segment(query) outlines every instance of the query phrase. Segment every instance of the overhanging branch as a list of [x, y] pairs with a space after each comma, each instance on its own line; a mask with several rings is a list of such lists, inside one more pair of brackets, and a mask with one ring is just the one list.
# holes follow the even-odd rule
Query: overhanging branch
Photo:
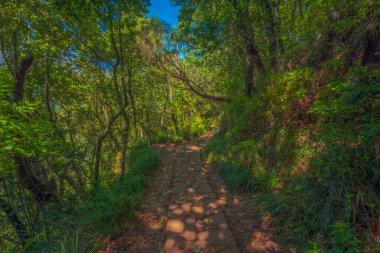
[[[179, 61], [168, 57], [163, 54], [161, 58], [155, 54], [153, 59], [151, 59], [152, 64], [158, 69], [164, 73], [169, 77], [179, 80], [182, 83], [189, 88], [190, 91], [199, 96], [205, 99], [220, 102], [229, 102], [233, 101], [229, 98], [222, 96], [215, 95], [207, 93], [204, 89], [201, 88], [201, 85], [197, 84], [195, 81], [190, 79], [187, 75], [185, 71], [180, 66]], [[169, 70], [168, 66], [173, 68]]]

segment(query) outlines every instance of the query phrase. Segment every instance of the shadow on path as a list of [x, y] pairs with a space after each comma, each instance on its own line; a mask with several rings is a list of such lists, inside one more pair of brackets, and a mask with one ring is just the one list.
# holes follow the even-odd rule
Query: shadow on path
[[168, 219], [166, 227], [167, 239], [164, 248], [164, 252], [168, 253], [191, 252], [240, 252], [236, 245], [236, 241], [229, 228], [225, 217], [219, 207], [219, 201], [213, 192], [207, 179], [207, 175], [203, 168], [200, 155], [201, 145], [191, 142], [178, 145], [173, 149], [173, 154], [176, 158], [176, 162], [173, 168], [173, 174]]
[[[172, 144], [158, 144], [154, 146], [159, 151], [161, 158], [161, 166], [156, 172], [149, 186], [144, 193], [142, 209], [137, 215], [138, 219], [132, 224], [128, 224], [127, 229], [119, 238], [108, 241], [106, 249], [101, 253], [116, 253], [120, 252], [141, 253], [210, 253], [271, 252], [278, 252], [278, 246], [264, 233], [260, 229], [256, 219], [251, 216], [252, 206], [247, 203], [252, 203], [252, 196], [246, 197], [246, 201], [241, 201], [223, 188], [220, 178], [214, 170], [210, 171], [210, 166], [204, 165], [201, 157], [203, 146], [211, 135], [205, 135], [192, 141]], [[244, 213], [241, 217], [240, 210]]]

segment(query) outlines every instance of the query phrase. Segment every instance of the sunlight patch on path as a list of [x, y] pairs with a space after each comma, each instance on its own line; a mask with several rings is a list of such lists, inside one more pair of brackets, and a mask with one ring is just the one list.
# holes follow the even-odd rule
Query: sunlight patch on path
[[203, 168], [200, 156], [201, 146], [195, 144], [191, 142], [179, 144], [172, 150], [176, 163], [173, 169], [173, 174], [170, 204], [168, 210], [168, 219], [165, 231], [167, 237], [164, 248], [164, 253], [211, 252], [223, 252], [238, 253], [240, 252], [236, 245], [236, 241], [229, 228], [224, 215], [218, 206], [225, 204], [226, 200], [222, 198], [218, 200], [210, 186]]

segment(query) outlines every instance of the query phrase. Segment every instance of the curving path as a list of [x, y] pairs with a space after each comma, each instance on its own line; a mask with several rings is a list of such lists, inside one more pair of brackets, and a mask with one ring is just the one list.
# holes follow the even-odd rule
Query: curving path
[[203, 164], [202, 155], [202, 149], [210, 135], [206, 135], [192, 141], [173, 144], [159, 144], [155, 145], [161, 156], [161, 165], [144, 194], [142, 210], [137, 214], [138, 220], [133, 224], [127, 224], [129, 229], [118, 238], [107, 242], [107, 247], [101, 252], [106, 253], [124, 252], [139, 253], [210, 253], [271, 252], [278, 252], [279, 247], [274, 243], [254, 216], [255, 209], [252, 205], [253, 195], [245, 196], [241, 193], [231, 194], [225, 189], [219, 177], [215, 171], [210, 171], [208, 164]]

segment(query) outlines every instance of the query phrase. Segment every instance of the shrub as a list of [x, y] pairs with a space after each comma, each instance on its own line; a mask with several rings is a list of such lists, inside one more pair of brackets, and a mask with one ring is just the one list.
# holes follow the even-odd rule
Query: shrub
[[210, 159], [217, 161], [217, 166], [227, 185], [259, 193], [257, 203], [263, 207], [263, 214], [269, 212], [273, 218], [272, 222], [281, 240], [304, 251], [310, 248], [310, 244], [314, 241], [314, 249], [308, 252], [356, 252], [366, 247], [374, 250], [380, 247], [376, 241], [380, 227], [380, 157], [379, 153], [380, 147], [380, 71], [376, 70], [369, 71], [366, 67], [353, 67], [343, 76], [328, 76], [326, 85], [317, 88], [312, 82], [313, 75], [309, 69], [299, 69], [288, 73], [276, 74], [266, 80], [273, 84], [254, 95], [252, 99], [238, 98], [226, 108], [220, 133], [211, 140], [207, 148]]
[[143, 190], [152, 173], [159, 163], [159, 158], [157, 150], [145, 147], [139, 146], [130, 150], [128, 158], [128, 170], [124, 178], [120, 178], [106, 186], [99, 186], [80, 198], [83, 200], [73, 204], [68, 210], [64, 211], [55, 209], [49, 212], [48, 222], [52, 225], [48, 226], [50, 231], [45, 235], [35, 237], [24, 249], [25, 252], [89, 252], [95, 252], [102, 246], [103, 242], [108, 236], [112, 236], [118, 233], [127, 226], [134, 214], [140, 207]]

